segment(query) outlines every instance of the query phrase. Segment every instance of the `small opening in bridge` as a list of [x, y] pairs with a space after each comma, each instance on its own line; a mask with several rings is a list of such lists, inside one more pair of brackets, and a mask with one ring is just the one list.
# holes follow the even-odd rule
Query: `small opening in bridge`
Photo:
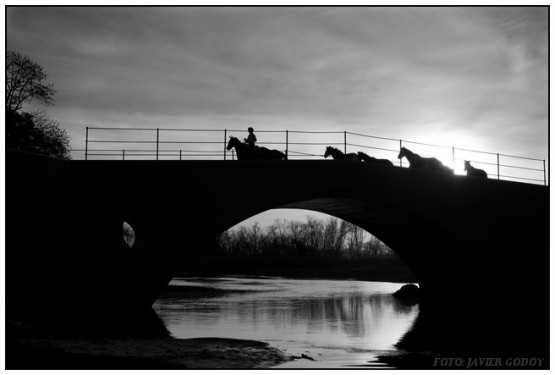
[[135, 243], [136, 237], [134, 229], [132, 228], [130, 224], [124, 221], [122, 227], [122, 231], [124, 242], [130, 247], [128, 248], [133, 248], [133, 247]]

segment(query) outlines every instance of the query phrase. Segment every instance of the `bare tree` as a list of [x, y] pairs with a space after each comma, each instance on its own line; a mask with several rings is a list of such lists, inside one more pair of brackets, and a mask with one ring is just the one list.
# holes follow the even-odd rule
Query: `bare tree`
[[371, 235], [369, 239], [364, 243], [363, 247], [363, 251], [368, 255], [374, 257], [387, 257], [394, 256], [394, 252], [385, 244], [375, 237], [376, 236]]
[[279, 246], [285, 248], [288, 244], [287, 223], [285, 220], [275, 219], [274, 223], [266, 229], [269, 237]]
[[251, 258], [262, 257], [281, 258], [285, 259], [294, 257], [359, 259], [371, 257], [384, 257], [393, 255], [392, 250], [375, 237], [354, 224], [332, 217], [324, 222], [313, 217], [307, 216], [307, 222], [291, 221], [276, 219], [273, 224], [264, 229], [260, 227], [259, 223], [254, 223], [249, 229], [243, 226], [226, 232], [220, 236], [220, 245], [224, 254]]
[[48, 75], [43, 71], [43, 67], [29, 59], [28, 57], [14, 51], [8, 51], [6, 55], [6, 110], [18, 111], [21, 110], [24, 103], [35, 100], [43, 103], [49, 105], [54, 103], [54, 95], [56, 91], [51, 84], [44, 83]]
[[335, 251], [335, 239], [337, 234], [338, 228], [338, 219], [330, 216], [324, 226], [322, 250], [324, 254], [329, 254]]
[[21, 110], [25, 102], [37, 101], [47, 105], [54, 104], [54, 97], [55, 91], [52, 84], [45, 84], [47, 74], [43, 71], [43, 67], [17, 52], [8, 50], [6, 57], [6, 149], [39, 153], [55, 157], [70, 159], [70, 139], [66, 130], [61, 128], [57, 122], [48, 118], [44, 112], [27, 113]]
[[341, 220], [339, 224], [339, 227], [336, 233], [337, 233], [335, 239], [335, 245], [334, 243], [335, 248], [334, 250], [341, 252], [343, 249], [345, 244], [345, 240], [349, 231], [349, 223], [345, 221]]
[[297, 244], [301, 242], [302, 242], [303, 236], [303, 223], [299, 221], [294, 220], [288, 222], [287, 227], [286, 226], [289, 236], [290, 245], [291, 244]]
[[255, 222], [247, 233], [247, 237], [249, 242], [250, 248], [250, 255], [258, 255], [260, 252], [261, 234], [261, 230], [260, 226], [258, 222]]
[[364, 237], [364, 233], [363, 229], [349, 222], [347, 225], [348, 230], [347, 243], [347, 250], [350, 258], [358, 258], [361, 254], [363, 243]]
[[311, 216], [307, 216], [307, 221], [305, 224], [305, 242], [306, 246], [314, 251], [318, 251], [322, 249], [323, 238], [324, 226], [323, 222]]

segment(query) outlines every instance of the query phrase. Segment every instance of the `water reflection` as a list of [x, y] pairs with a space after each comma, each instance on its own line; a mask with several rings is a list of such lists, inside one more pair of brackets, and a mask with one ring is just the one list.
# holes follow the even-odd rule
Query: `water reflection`
[[390, 295], [399, 288], [399, 284], [350, 281], [338, 281], [228, 278], [215, 280], [180, 279], [172, 281], [172, 286], [156, 303], [154, 307], [172, 335], [177, 338], [208, 337], [224, 337], [265, 341], [288, 350], [292, 354], [311, 352], [320, 354], [316, 367], [324, 365], [335, 366], [363, 364], [374, 358], [372, 353], [377, 351], [394, 350], [394, 345], [411, 325], [418, 312], [418, 306], [404, 306]]

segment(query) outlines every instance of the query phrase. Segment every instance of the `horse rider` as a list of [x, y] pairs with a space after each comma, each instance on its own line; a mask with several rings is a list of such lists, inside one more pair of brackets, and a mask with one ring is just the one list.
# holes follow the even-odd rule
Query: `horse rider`
[[244, 139], [245, 143], [246, 143], [250, 146], [251, 150], [254, 150], [255, 146], [255, 144], [257, 141], [257, 139], [253, 131], [253, 128], [249, 126], [248, 131], [249, 134], [248, 134], [247, 138]]

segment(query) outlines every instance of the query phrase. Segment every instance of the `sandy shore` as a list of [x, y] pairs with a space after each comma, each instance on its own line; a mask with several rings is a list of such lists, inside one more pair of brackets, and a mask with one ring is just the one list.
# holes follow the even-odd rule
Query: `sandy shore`
[[116, 335], [108, 326], [109, 335], [102, 331], [102, 325], [94, 327], [92, 331], [78, 333], [75, 329], [68, 329], [52, 323], [31, 323], [8, 317], [6, 321], [6, 338], [5, 343], [6, 369], [58, 369], [81, 370], [105, 369], [109, 370], [134, 369], [234, 369], [269, 368], [296, 358], [264, 342], [223, 338], [176, 339], [171, 337], [164, 328], [147, 329], [138, 336], [136, 327], [147, 325], [147, 320], [142, 319], [132, 324], [133, 330], [131, 335], [123, 329]]
[[235, 369], [268, 368], [293, 359], [281, 351], [262, 342], [219, 338], [202, 338], [185, 340], [170, 338], [126, 339], [74, 339], [46, 338], [27, 338], [11, 342], [7, 348], [6, 369], [71, 369], [75, 370], [88, 369]]

